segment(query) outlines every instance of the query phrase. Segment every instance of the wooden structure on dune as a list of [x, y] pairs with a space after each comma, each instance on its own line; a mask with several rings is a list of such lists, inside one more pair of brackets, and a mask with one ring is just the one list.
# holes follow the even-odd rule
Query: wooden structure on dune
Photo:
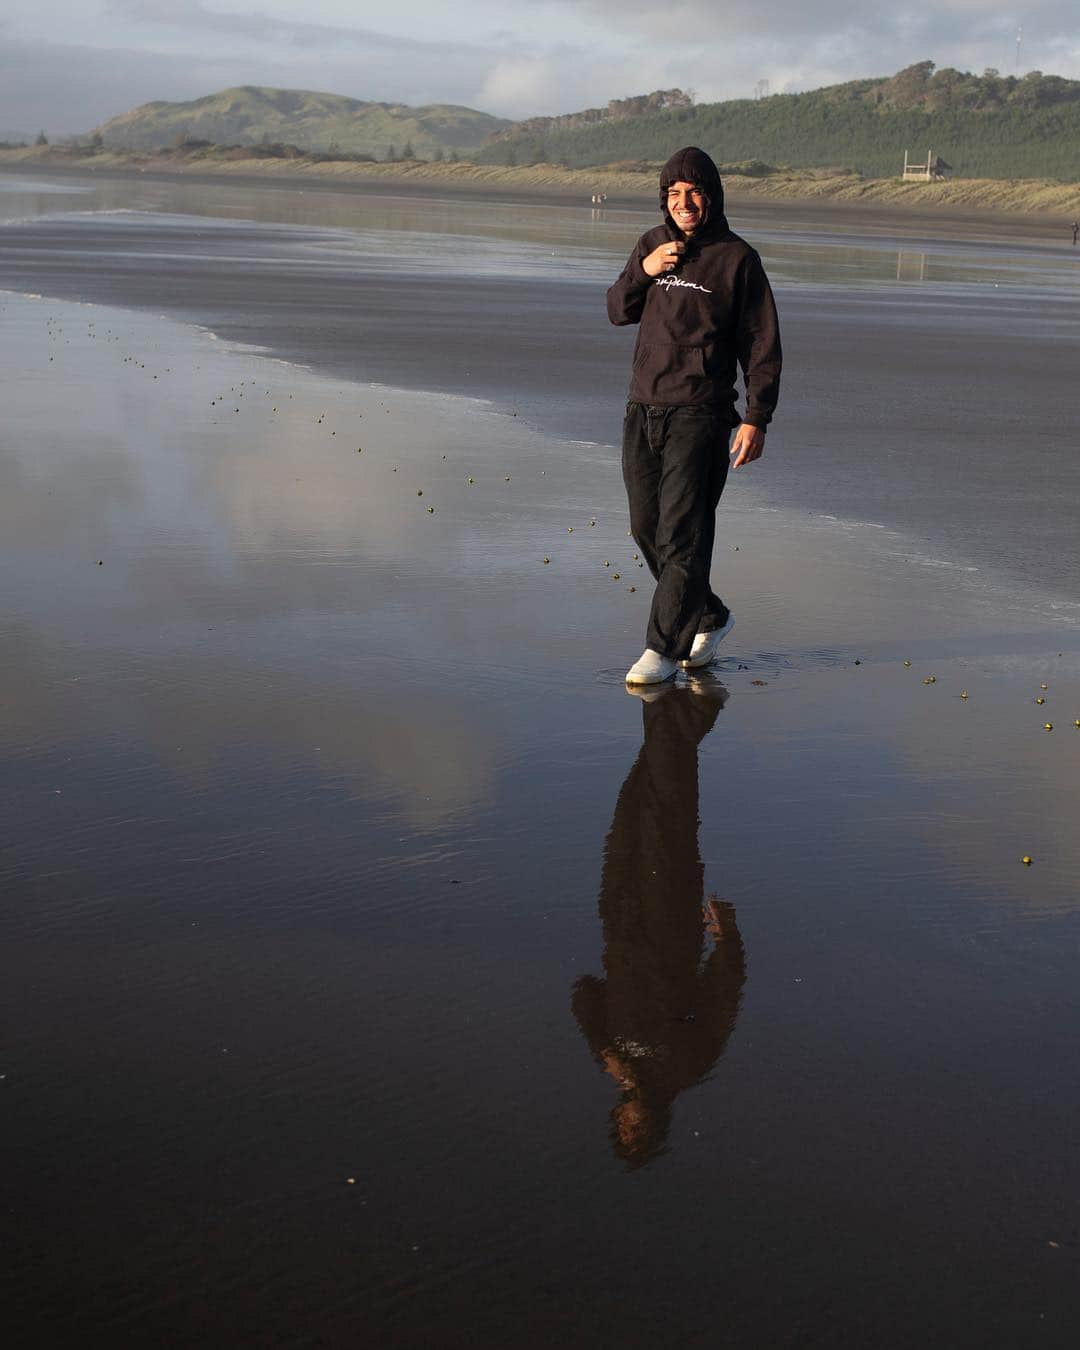
[[934, 156], [932, 152], [928, 151], [925, 163], [909, 161], [909, 153], [905, 150], [903, 171], [902, 176], [903, 180], [928, 181], [942, 180], [951, 168], [940, 156]]

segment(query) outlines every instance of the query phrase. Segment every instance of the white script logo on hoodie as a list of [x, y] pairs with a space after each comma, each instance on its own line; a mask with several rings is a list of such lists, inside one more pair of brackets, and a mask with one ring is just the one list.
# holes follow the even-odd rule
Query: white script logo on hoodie
[[654, 279], [654, 284], [666, 288], [676, 287], [677, 288], [688, 288], [695, 289], [711, 295], [712, 291], [698, 284], [681, 279], [670, 274]]

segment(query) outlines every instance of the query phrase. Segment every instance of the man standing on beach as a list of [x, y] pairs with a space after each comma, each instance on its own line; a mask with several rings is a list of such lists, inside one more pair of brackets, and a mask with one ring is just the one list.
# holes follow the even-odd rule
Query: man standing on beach
[[[777, 402], [781, 364], [779, 331], [773, 296], [758, 254], [727, 227], [721, 178], [711, 158], [695, 146], [676, 151], [660, 173], [660, 203], [665, 222], [642, 236], [606, 300], [612, 324], [639, 324], [622, 444], [623, 474], [629, 501], [632, 533], [656, 582], [643, 654], [626, 675], [627, 684], [653, 684], [672, 678], [678, 668], [708, 665], [735, 619], [709, 585], [716, 510], [727, 476], [730, 430], [739, 428], [729, 449], [734, 469], [762, 456], [766, 430]], [[740, 422], [736, 407], [736, 364], [743, 370], [748, 407]]]

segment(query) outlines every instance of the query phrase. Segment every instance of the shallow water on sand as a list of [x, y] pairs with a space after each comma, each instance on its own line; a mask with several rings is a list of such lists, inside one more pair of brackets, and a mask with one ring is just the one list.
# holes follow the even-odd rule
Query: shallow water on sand
[[[439, 200], [409, 195], [106, 179], [87, 193], [1, 193], [0, 286], [169, 313], [340, 377], [475, 396], [562, 437], [609, 447], [617, 438], [633, 331], [608, 328], [602, 293], [651, 214], [628, 210], [594, 211], [564, 204]], [[775, 280], [787, 355], [783, 397], [765, 461], [754, 469], [751, 491], [763, 502], [864, 528], [879, 525], [909, 537], [905, 552], [977, 569], [998, 584], [1067, 606], [1080, 595], [1074, 523], [1080, 510], [1080, 460], [1075, 453], [1075, 371], [1080, 348], [1080, 274], [1074, 250], [1053, 243], [1003, 238], [931, 238], [911, 220], [856, 236], [760, 208], [733, 223], [758, 245]]]
[[8, 1210], [16, 1240], [2, 1281], [20, 1343], [203, 1346], [714, 1345], [1072, 1345], [1076, 1307], [1077, 980], [1080, 639], [1068, 617], [971, 572], [894, 555], [906, 536], [830, 521], [732, 492], [716, 572], [738, 618], [717, 668], [644, 699], [624, 692], [621, 673], [639, 645], [648, 588], [627, 537], [617, 467], [603, 448], [574, 445], [484, 402], [329, 379], [146, 313], [4, 296], [1, 355], [10, 380], [0, 441], [4, 723], [3, 1004], [10, 1033], [2, 1079], [19, 1165]]
[[614, 438], [631, 336], [605, 327], [601, 291], [647, 217], [629, 211], [129, 181], [50, 191], [0, 176], [0, 286], [0, 320], [6, 411], [0, 427], [3, 887], [5, 1094], [17, 1158], [3, 1294], [25, 1345], [540, 1346], [1072, 1346], [1077, 1311], [1077, 1162], [1080, 702], [1074, 422], [1077, 288], [1069, 251], [1025, 242], [929, 240], [913, 226], [856, 237], [755, 216], [745, 228], [778, 283], [790, 372], [765, 461], [732, 479], [723, 503], [714, 577], [738, 618], [718, 666], [645, 699], [625, 693], [621, 676], [639, 648], [650, 586], [627, 535]]

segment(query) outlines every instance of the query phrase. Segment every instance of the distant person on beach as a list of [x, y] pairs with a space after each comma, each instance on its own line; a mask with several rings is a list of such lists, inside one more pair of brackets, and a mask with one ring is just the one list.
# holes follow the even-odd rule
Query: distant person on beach
[[1072, 234], [1072, 245], [1075, 247], [1080, 236], [1080, 222], [1074, 221], [1071, 226]]
[[[781, 361], [779, 329], [772, 293], [758, 254], [727, 226], [721, 178], [711, 158], [697, 147], [685, 147], [669, 158], [660, 175], [660, 204], [665, 223], [642, 235], [621, 275], [607, 293], [608, 316], [614, 325], [639, 324], [622, 443], [622, 464], [633, 535], [656, 582], [643, 654], [626, 674], [627, 684], [655, 684], [670, 679], [678, 668], [708, 665], [734, 621], [730, 609], [709, 588], [716, 510], [727, 476], [731, 430], [737, 427], [729, 456], [735, 469], [762, 456], [766, 431], [778, 398]], [[743, 370], [748, 405], [741, 421], [736, 409], [736, 364]]]

